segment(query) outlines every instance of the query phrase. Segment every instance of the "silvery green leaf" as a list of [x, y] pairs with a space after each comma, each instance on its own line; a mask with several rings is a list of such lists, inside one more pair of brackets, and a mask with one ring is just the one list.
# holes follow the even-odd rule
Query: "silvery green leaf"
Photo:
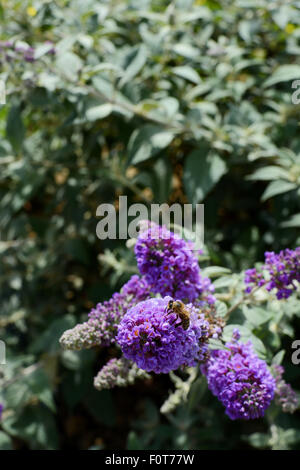
[[273, 316], [273, 314], [269, 309], [267, 310], [263, 308], [257, 307], [253, 307], [243, 306], [243, 313], [246, 318], [249, 322], [251, 324], [255, 326], [256, 327], [258, 327], [268, 322]]
[[147, 49], [143, 44], [139, 46], [132, 53], [131, 51], [129, 63], [119, 83], [119, 87], [121, 88], [127, 83], [135, 77], [145, 64], [147, 60], [147, 56], [148, 54]]
[[129, 159], [129, 164], [137, 164], [149, 159], [157, 154], [157, 153], [170, 144], [174, 137], [174, 133], [168, 130], [165, 130], [160, 127], [153, 125], [147, 124], [142, 127], [138, 130], [134, 131], [131, 137], [128, 145]]
[[182, 56], [191, 59], [195, 59], [200, 56], [200, 51], [199, 49], [194, 47], [189, 44], [185, 43], [179, 43], [172, 47], [173, 51]]
[[282, 350], [280, 351], [273, 357], [272, 361], [272, 365], [280, 365], [282, 363], [285, 353], [285, 352], [286, 351]]
[[219, 289], [221, 288], [228, 287], [232, 286], [237, 283], [237, 279], [236, 281], [232, 276], [221, 276], [213, 282], [215, 289]]
[[219, 266], [211, 266], [204, 268], [202, 271], [203, 276], [212, 277], [218, 277], [222, 275], [231, 273], [231, 271], [230, 269]]
[[283, 228], [296, 227], [300, 227], [300, 214], [295, 214], [288, 220], [281, 222], [280, 226]]
[[110, 103], [106, 103], [101, 105], [89, 108], [86, 112], [86, 116], [88, 121], [93, 121], [105, 118], [106, 117], [113, 111], [113, 107]]
[[64, 52], [58, 54], [56, 60], [56, 65], [57, 69], [62, 76], [69, 80], [73, 82], [77, 80], [79, 71], [82, 67], [83, 63], [81, 59], [77, 55], [72, 52]]
[[266, 87], [270, 87], [276, 84], [284, 82], [298, 79], [300, 75], [300, 65], [295, 65], [292, 64], [288, 65], [283, 65], [278, 67], [268, 79], [264, 82], [263, 86]]
[[216, 315], [221, 317], [225, 317], [228, 311], [228, 308], [225, 302], [221, 302], [220, 300], [216, 300], [215, 306], [216, 308]]
[[184, 168], [184, 174], [183, 178], [186, 192], [191, 203], [195, 204], [201, 202], [209, 192], [226, 172], [226, 165], [223, 159], [222, 160], [214, 150], [210, 151], [208, 145], [203, 145], [189, 154], [186, 160]]
[[35, 50], [34, 55], [35, 60], [37, 60], [39, 59], [46, 54], [52, 49], [53, 49], [53, 44], [51, 43], [40, 44]]
[[277, 195], [288, 192], [292, 190], [297, 188], [297, 184], [288, 181], [280, 180], [274, 180], [268, 185], [263, 194], [261, 198], [262, 202]]
[[9, 435], [2, 431], [0, 431], [0, 450], [13, 450], [12, 441]]
[[271, 165], [264, 167], [257, 170], [247, 178], [250, 180], [266, 180], [264, 181], [272, 180], [276, 180], [280, 178], [287, 180], [289, 180], [290, 176], [289, 172], [281, 167], [272, 165]]
[[192, 82], [193, 83], [198, 84], [201, 82], [201, 78], [195, 70], [189, 66], [177, 66], [172, 69], [172, 72], [176, 75], [187, 80]]

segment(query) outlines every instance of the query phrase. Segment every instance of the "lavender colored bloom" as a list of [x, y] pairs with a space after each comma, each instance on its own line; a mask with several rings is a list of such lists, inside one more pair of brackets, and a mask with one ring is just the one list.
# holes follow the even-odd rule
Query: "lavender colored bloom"
[[2, 418], [2, 414], [3, 410], [4, 406], [3, 408], [3, 404], [0, 403], [0, 420]]
[[30, 47], [25, 51], [24, 50], [24, 54], [23, 56], [25, 61], [28, 62], [34, 62], [35, 60], [34, 56], [35, 52], [34, 48]]
[[9, 63], [10, 63], [15, 59], [15, 55], [13, 51], [7, 51], [7, 52], [4, 57], [6, 62]]
[[293, 413], [297, 409], [299, 404], [297, 395], [290, 385], [291, 384], [287, 384], [283, 378], [284, 368], [279, 365], [275, 365], [272, 367], [275, 378], [276, 383], [275, 398], [275, 402], [282, 407], [283, 412]]
[[267, 285], [267, 290], [277, 289], [276, 295], [278, 299], [287, 298], [295, 291], [297, 287], [294, 283], [294, 281], [300, 282], [300, 247], [298, 247], [294, 250], [286, 249], [277, 254], [273, 252], [265, 252], [265, 264], [264, 268], [269, 272], [271, 278]]
[[164, 226], [159, 226], [153, 223], [148, 223], [147, 228], [142, 229], [135, 246], [135, 253], [139, 270], [145, 277], [153, 292], [190, 302], [194, 300], [206, 290], [210, 302], [213, 303], [214, 299], [212, 295], [213, 290], [213, 286], [208, 278], [202, 279], [197, 258], [193, 252], [194, 246], [192, 242], [185, 241], [176, 234], [170, 231]]
[[9, 49], [13, 47], [13, 42], [11, 41], [0, 41], [0, 50], [7, 49]]
[[283, 250], [278, 254], [271, 252], [265, 252], [265, 262], [263, 269], [267, 271], [269, 275], [269, 279], [264, 281], [262, 273], [259, 273], [254, 269], [247, 270], [245, 274], [245, 282], [248, 286], [245, 292], [251, 292], [254, 286], [260, 286], [266, 284], [266, 289], [269, 291], [276, 289], [276, 297], [279, 299], [286, 299], [291, 296], [293, 292], [297, 289], [295, 282], [300, 282], [300, 247], [298, 247], [294, 250], [288, 249]]
[[236, 328], [234, 328], [232, 335], [232, 339], [235, 341], [239, 341], [239, 340], [241, 336], [239, 330]]
[[[23, 42], [16, 42], [15, 44], [11, 41], [0, 41], [0, 53], [3, 52], [5, 57], [6, 62], [11, 62], [14, 60], [23, 60], [26, 62], [32, 63], [35, 62], [35, 48]], [[48, 40], [44, 43], [50, 46], [47, 54], [51, 55], [55, 55], [56, 51], [55, 47], [52, 41]]]
[[110, 300], [97, 304], [96, 308], [91, 310], [88, 321], [77, 325], [73, 328], [64, 332], [60, 340], [61, 345], [66, 349], [79, 350], [85, 348], [90, 348], [95, 345], [107, 346], [115, 342], [115, 336], [117, 332], [117, 327], [122, 317], [128, 309], [140, 301], [146, 299], [149, 295], [149, 287], [144, 278], [134, 275], [123, 287], [119, 293], [115, 293]]
[[94, 380], [94, 385], [96, 389], [101, 390], [106, 389], [110, 389], [117, 386], [120, 387], [125, 387], [134, 383], [138, 379], [145, 379], [150, 377], [145, 371], [138, 368], [136, 364], [123, 357], [119, 359], [113, 358], [101, 369], [97, 375]]
[[14, 45], [12, 41], [0, 41], [0, 53], [2, 53], [2, 57], [4, 60], [4, 62], [10, 62], [14, 59], [15, 55]]
[[245, 271], [245, 276], [244, 281], [248, 286], [246, 289], [246, 293], [251, 293], [254, 287], [259, 286], [259, 287], [265, 284], [262, 273], [259, 273], [256, 268], [252, 268]]
[[214, 350], [211, 354], [210, 359], [201, 367], [201, 371], [205, 374], [207, 379], [209, 388], [225, 407], [226, 413], [231, 420], [240, 419], [248, 420], [263, 417], [265, 411], [269, 406], [274, 397], [275, 387], [275, 381], [265, 362], [254, 353], [251, 341], [246, 344], [239, 343], [236, 339], [226, 344], [226, 350]]
[[190, 326], [185, 330], [178, 315], [172, 311], [168, 311], [168, 303], [171, 297], [149, 299], [140, 303], [128, 310], [122, 319], [118, 329], [117, 341], [120, 346], [125, 357], [135, 362], [140, 368], [149, 372], [164, 373], [177, 369], [182, 366], [193, 366], [198, 361], [202, 361], [207, 357], [208, 349], [206, 340], [209, 334], [210, 328], [209, 322], [190, 304], [186, 306], [190, 313]]
[[15, 51], [16, 52], [22, 55], [25, 61], [29, 62], [33, 62], [34, 60], [34, 52], [35, 52], [34, 48], [30, 46], [25, 43], [20, 43], [22, 44], [17, 44], [14, 49]]

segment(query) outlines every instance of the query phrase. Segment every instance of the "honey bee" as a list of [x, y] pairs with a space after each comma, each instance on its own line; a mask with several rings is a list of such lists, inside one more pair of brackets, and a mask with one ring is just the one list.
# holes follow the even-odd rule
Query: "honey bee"
[[168, 302], [168, 304], [167, 309], [168, 313], [172, 312], [176, 313], [181, 320], [181, 323], [177, 326], [182, 326], [184, 330], [188, 329], [190, 325], [190, 314], [184, 303], [179, 300], [174, 301], [172, 300]]

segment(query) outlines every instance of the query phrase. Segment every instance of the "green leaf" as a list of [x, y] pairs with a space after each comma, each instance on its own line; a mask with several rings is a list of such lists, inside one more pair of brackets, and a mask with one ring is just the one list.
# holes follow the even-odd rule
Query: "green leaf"
[[55, 422], [53, 416], [48, 410], [48, 409], [42, 406], [31, 406], [26, 408], [19, 414], [12, 414], [5, 419], [2, 424], [3, 429], [11, 435], [23, 439], [29, 443], [30, 448], [37, 449], [55, 450], [58, 446], [58, 435]]
[[[52, 92], [58, 88], [61, 82], [61, 80], [59, 76], [45, 72], [42, 72], [39, 76], [38, 85]], [[47, 96], [46, 96], [41, 98], [45, 100], [46, 102], [47, 100]], [[33, 97], [34, 99], [34, 94]], [[39, 100], [39, 95], [38, 98]]]
[[210, 338], [208, 343], [210, 351], [211, 350], [226, 350], [228, 349], [221, 340], [217, 339]]
[[251, 43], [255, 34], [260, 30], [261, 26], [261, 22], [256, 20], [244, 20], [239, 23], [239, 33], [243, 40], [247, 43]]
[[110, 103], [106, 103], [101, 105], [89, 108], [86, 112], [86, 116], [88, 121], [93, 121], [107, 117], [113, 111], [113, 107]]
[[35, 49], [34, 56], [35, 60], [37, 60], [39, 59], [46, 54], [52, 49], [53, 49], [53, 44], [51, 43], [45, 43], [40, 45]]
[[12, 441], [9, 435], [5, 433], [2, 431], [0, 431], [0, 450], [11, 450], [13, 449], [12, 445]]
[[56, 62], [56, 66], [61, 75], [72, 82], [77, 81], [79, 72], [83, 65], [82, 61], [77, 55], [72, 52], [63, 52], [57, 56]]
[[261, 198], [262, 202], [270, 198], [280, 194], [285, 193], [292, 190], [297, 188], [297, 185], [294, 183], [282, 180], [275, 180], [270, 183], [265, 190]]
[[208, 277], [212, 278], [213, 277], [217, 277], [222, 276], [222, 275], [231, 273], [231, 271], [230, 269], [218, 266], [210, 266], [208, 267], [207, 267], [202, 270], [202, 274], [204, 277]]
[[286, 221], [285, 221], [280, 224], [280, 227], [285, 228], [300, 227], [300, 213], [294, 215], [289, 219]]
[[124, 73], [119, 83], [119, 87], [121, 88], [127, 83], [135, 77], [145, 64], [147, 60], [147, 54], [148, 56], [147, 48], [143, 44], [139, 46], [130, 54], [130, 60]]
[[274, 9], [272, 15], [274, 20], [279, 27], [283, 29], [286, 27], [290, 20], [292, 23], [295, 12], [294, 8], [290, 5], [283, 5], [278, 8]]
[[129, 164], [132, 165], [140, 163], [147, 160], [155, 155], [170, 144], [173, 140], [174, 134], [173, 132], [164, 130], [157, 126], [148, 124], [133, 132], [128, 145], [129, 160]]
[[218, 300], [217, 299], [215, 304], [216, 310], [216, 315], [221, 317], [225, 317], [227, 313], [228, 309], [227, 305], [223, 302]]
[[159, 203], [164, 203], [168, 198], [171, 189], [172, 175], [172, 166], [169, 160], [163, 157], [157, 159], [153, 164], [150, 171], [148, 169], [138, 174], [134, 181], [136, 183], [142, 184], [147, 187], [148, 186], [150, 187], [154, 196], [154, 202]]
[[201, 79], [198, 74], [194, 69], [189, 66], [177, 66], [179, 67], [174, 67], [172, 70], [173, 73], [181, 78], [183, 78], [197, 85], [201, 83]]
[[246, 318], [249, 322], [250, 323], [256, 327], [260, 326], [266, 323], [273, 317], [273, 313], [268, 310], [258, 307], [253, 307], [249, 308], [245, 305], [243, 308], [243, 313]]
[[185, 43], [178, 43], [173, 47], [173, 51], [178, 54], [189, 59], [196, 59], [200, 57], [200, 51], [198, 48], [194, 47], [189, 44]]
[[59, 339], [65, 330], [72, 328], [76, 324], [74, 315], [65, 315], [64, 317], [56, 319], [46, 328], [42, 334], [38, 336], [32, 345], [30, 349], [33, 353], [37, 353], [47, 351], [48, 354], [52, 354], [57, 352], [61, 350]]
[[196, 408], [207, 390], [207, 384], [206, 380], [203, 375], [199, 377], [192, 383], [188, 396], [188, 400], [187, 407], [188, 405], [188, 410], [191, 411]]
[[49, 379], [47, 375], [43, 369], [38, 369], [29, 376], [25, 378], [31, 393], [35, 397], [36, 397], [50, 409], [54, 412], [56, 411], [56, 407], [54, 401], [50, 383]]
[[154, 163], [153, 167], [153, 172], [155, 176], [152, 186], [152, 190], [156, 201], [160, 203], [165, 202], [168, 198], [171, 189], [172, 173], [172, 166], [169, 160], [165, 158], [160, 158]]
[[208, 146], [203, 146], [203, 147], [195, 150], [189, 154], [185, 162], [183, 180], [186, 193], [190, 202], [196, 204], [202, 201], [209, 192], [226, 172], [226, 164], [215, 151], [209, 151]]
[[81, 370], [87, 368], [91, 363], [94, 357], [94, 351], [92, 350], [85, 350], [79, 351], [65, 350], [62, 354], [62, 362], [64, 366], [68, 369], [75, 371]]
[[254, 433], [249, 436], [247, 436], [247, 440], [253, 447], [258, 448], [267, 448], [269, 444], [269, 438], [267, 434], [256, 432], [258, 433]]
[[136, 433], [135, 431], [131, 431], [128, 436], [126, 449], [129, 450], [143, 450], [143, 445], [139, 437]]
[[300, 65], [281, 65], [283, 66], [279, 66], [271, 76], [271, 77], [266, 80], [263, 85], [265, 87], [269, 87], [278, 83], [289, 81], [300, 78]]
[[252, 180], [276, 180], [280, 178], [289, 180], [290, 175], [288, 171], [278, 166], [273, 166], [271, 165], [266, 167], [260, 168], [247, 178], [247, 179]]
[[280, 351], [273, 357], [272, 361], [272, 365], [280, 365], [282, 363], [285, 353], [285, 352], [286, 351], [282, 350]]
[[16, 410], [23, 407], [27, 403], [34, 398], [37, 398], [53, 411], [55, 411], [55, 406], [52, 394], [51, 387], [48, 377], [43, 369], [39, 368], [28, 375], [26, 375], [8, 386], [5, 393], [6, 401], [8, 407]]
[[5, 392], [5, 395], [7, 406], [16, 409], [21, 406], [22, 406], [27, 403], [31, 396], [31, 393], [26, 383], [22, 383], [18, 382], [14, 382], [8, 386]]
[[235, 280], [232, 276], [226, 275], [228, 276], [222, 276], [213, 282], [215, 288], [218, 289], [226, 287], [228, 288], [228, 287], [232, 286], [237, 283], [236, 278]]
[[25, 136], [25, 128], [21, 116], [21, 111], [19, 106], [12, 106], [10, 110], [7, 118], [6, 131], [6, 136], [16, 153], [20, 152]]

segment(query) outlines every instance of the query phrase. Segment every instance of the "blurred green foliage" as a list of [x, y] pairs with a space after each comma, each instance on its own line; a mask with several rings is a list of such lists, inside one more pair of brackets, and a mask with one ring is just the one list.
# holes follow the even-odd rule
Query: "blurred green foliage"
[[[153, 448], [296, 448], [300, 441], [299, 411], [293, 416], [274, 416], [271, 409], [267, 420], [250, 423], [231, 423], [216, 400], [206, 392], [204, 383], [194, 382], [189, 398], [189, 406], [182, 406], [168, 419], [158, 413], [172, 382], [166, 377], [157, 377], [152, 383], [138, 384], [128, 391], [93, 391], [91, 378], [111, 352], [101, 351], [73, 352], [60, 350], [58, 340], [63, 331], [82, 319], [95, 302], [106, 299], [127, 280], [134, 269], [133, 257], [122, 242], [98, 240], [96, 236], [96, 207], [102, 203], [116, 203], [120, 194], [128, 195], [129, 202], [178, 202], [205, 203], [205, 239], [212, 264], [225, 266], [235, 271], [250, 267], [263, 258], [263, 251], [300, 245], [300, 174], [299, 105], [292, 103], [292, 81], [300, 78], [300, 2], [257, 0], [181, 0], [170, 2], [162, 0], [85, 0], [29, 1], [3, 0], [1, 10], [1, 40], [33, 46], [35, 61], [27, 62], [18, 54], [8, 57], [0, 51], [0, 79], [6, 82], [6, 105], [0, 105], [0, 196], [1, 262], [0, 279], [1, 301], [0, 335], [7, 343], [7, 365], [2, 367], [0, 398], [6, 404], [0, 434], [0, 448]], [[270, 329], [266, 312], [257, 312], [252, 330], [260, 329], [269, 355], [281, 348], [286, 349], [286, 363], [291, 383], [299, 383], [300, 369], [290, 364], [290, 338], [300, 336], [299, 319], [292, 317]], [[218, 288], [229, 284], [223, 277], [215, 282]], [[53, 43], [56, 53], [50, 54], [48, 40]]]

